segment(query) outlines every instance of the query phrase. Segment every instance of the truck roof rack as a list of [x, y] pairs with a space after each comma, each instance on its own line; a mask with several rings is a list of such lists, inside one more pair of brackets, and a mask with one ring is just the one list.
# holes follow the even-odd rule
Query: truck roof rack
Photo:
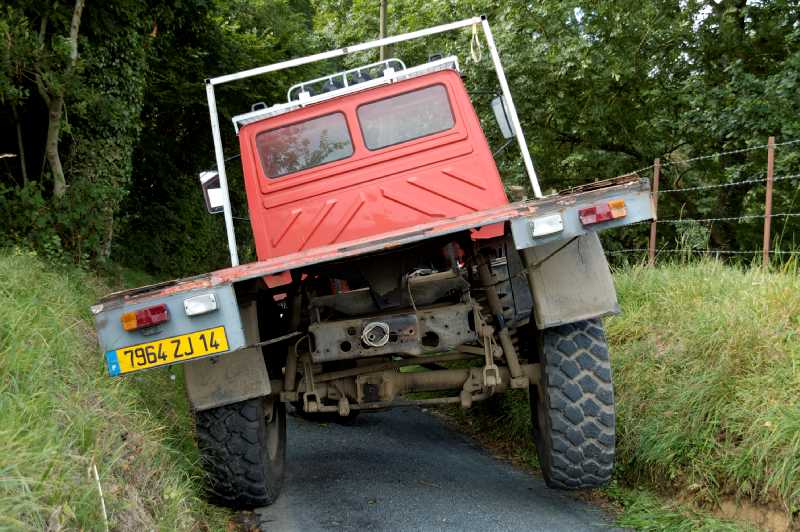
[[304, 92], [306, 98], [312, 95], [331, 91], [337, 89], [346, 87], [387, 75], [399, 70], [405, 70], [406, 66], [400, 59], [391, 58], [386, 60], [380, 61], [307, 81], [294, 85], [287, 91], [287, 101], [300, 100], [304, 99]]
[[[406, 68], [404, 63], [398, 59], [392, 59], [359, 67], [320, 78], [311, 80], [292, 86], [287, 93], [289, 102], [276, 104], [270, 107], [256, 109], [244, 114], [232, 117], [233, 124], [237, 134], [242, 126], [271, 117], [280, 115], [312, 104], [375, 87], [421, 76], [427, 74], [448, 69], [460, 72], [460, 66], [457, 56], [451, 56], [422, 64], [414, 67]], [[387, 67], [381, 70], [382, 76], [346, 85], [313, 95], [308, 91], [299, 90], [311, 85], [316, 85], [360, 71], [377, 70], [383, 64]], [[403, 66], [399, 71], [394, 66]]]

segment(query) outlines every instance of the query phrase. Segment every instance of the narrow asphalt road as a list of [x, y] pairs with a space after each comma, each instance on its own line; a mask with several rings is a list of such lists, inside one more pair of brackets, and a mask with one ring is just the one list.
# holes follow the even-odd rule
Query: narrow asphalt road
[[416, 408], [404, 408], [381, 413], [361, 415], [351, 426], [315, 423], [289, 416], [287, 452], [287, 475], [283, 493], [276, 503], [255, 512], [261, 529], [267, 531], [305, 531], [340, 530], [376, 531], [424, 531], [447, 530], [458, 531], [609, 530], [610, 518], [597, 508], [563, 493], [547, 489], [542, 480], [494, 458], [465, 436], [453, 431], [436, 418]]

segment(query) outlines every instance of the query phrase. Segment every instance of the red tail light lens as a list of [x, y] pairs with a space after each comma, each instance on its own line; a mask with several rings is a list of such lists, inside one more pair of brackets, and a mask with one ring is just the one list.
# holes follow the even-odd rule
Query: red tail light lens
[[165, 303], [151, 307], [135, 311], [127, 312], [120, 317], [123, 328], [127, 331], [132, 331], [148, 327], [154, 326], [169, 320], [169, 312]]
[[597, 204], [579, 210], [579, 216], [580, 220], [583, 225], [589, 225], [625, 217], [627, 213], [624, 199], [610, 200], [606, 203]]

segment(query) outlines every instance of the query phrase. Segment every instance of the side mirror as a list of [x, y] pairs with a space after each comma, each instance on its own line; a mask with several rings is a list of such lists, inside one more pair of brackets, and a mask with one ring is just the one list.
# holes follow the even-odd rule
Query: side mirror
[[204, 196], [207, 211], [211, 214], [223, 212], [224, 208], [224, 196], [220, 185], [219, 174], [215, 171], [205, 171], [200, 174], [199, 177]]
[[508, 116], [506, 107], [503, 96], [499, 95], [494, 98], [491, 102], [491, 106], [497, 122], [502, 134], [505, 139], [510, 139], [514, 137], [515, 133], [511, 125], [511, 122]]

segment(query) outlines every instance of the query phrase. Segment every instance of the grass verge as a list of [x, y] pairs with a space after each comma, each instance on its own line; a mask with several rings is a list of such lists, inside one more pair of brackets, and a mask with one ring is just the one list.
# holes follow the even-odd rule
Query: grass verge
[[[665, 265], [658, 268], [632, 267], [615, 273], [623, 313], [605, 321], [612, 354], [618, 417], [617, 486], [645, 486], [671, 497], [671, 504], [650, 494], [620, 487], [606, 494], [624, 505], [620, 523], [646, 529], [643, 514], [671, 529], [706, 527], [692, 508], [700, 508], [776, 530], [797, 526], [800, 503], [800, 278], [794, 270], [767, 274], [757, 269], [737, 269], [710, 260], [690, 265]], [[530, 422], [526, 395], [511, 394], [462, 416], [462, 421], [485, 433], [500, 452], [523, 463], [535, 464], [535, 450], [530, 440]], [[708, 517], [710, 529], [724, 522]]]
[[[33, 254], [16, 251], [0, 251], [0, 529], [27, 530], [104, 529], [103, 502], [111, 530], [154, 530], [225, 529], [228, 515], [200, 500], [196, 451], [191, 443], [191, 421], [179, 377], [174, 380], [167, 371], [151, 372], [125, 381], [113, 380], [106, 376], [94, 336], [89, 307], [106, 288], [96, 277], [84, 272], [47, 266]], [[103, 493], [102, 501], [93, 471], [96, 466]]]

